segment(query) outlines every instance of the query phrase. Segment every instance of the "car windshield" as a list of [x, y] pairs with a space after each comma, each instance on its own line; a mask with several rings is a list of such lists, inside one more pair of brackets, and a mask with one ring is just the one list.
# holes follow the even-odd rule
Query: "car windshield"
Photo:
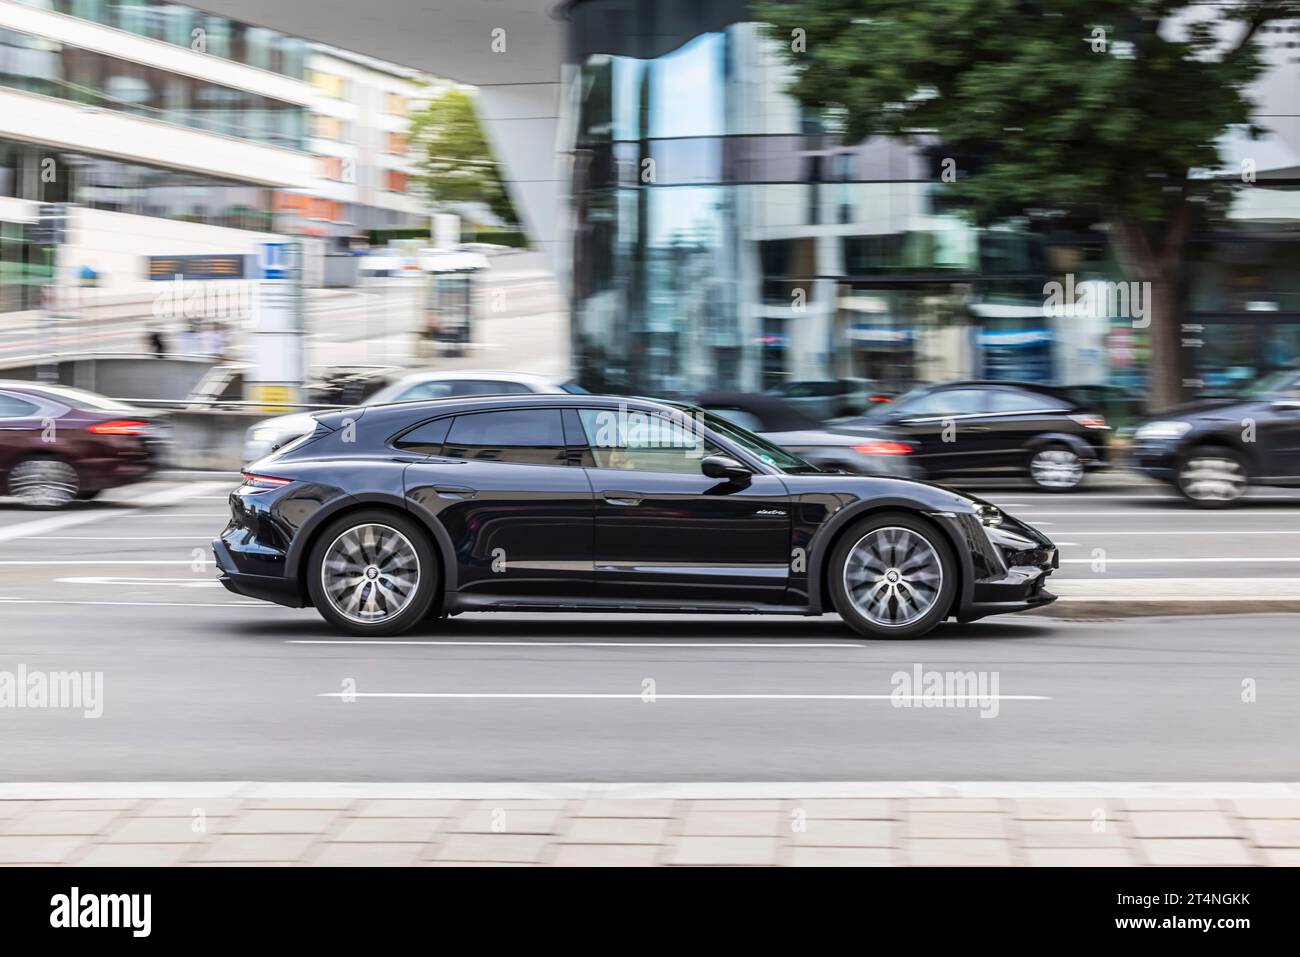
[[746, 449], [751, 454], [768, 464], [786, 473], [814, 473], [822, 470], [790, 452], [715, 414], [701, 409], [692, 409], [693, 413], [701, 418], [708, 427]]
[[1230, 394], [1245, 397], [1256, 397], [1279, 393], [1293, 392], [1297, 387], [1297, 380], [1300, 376], [1300, 369], [1292, 367], [1277, 370], [1255, 381], [1246, 384]]

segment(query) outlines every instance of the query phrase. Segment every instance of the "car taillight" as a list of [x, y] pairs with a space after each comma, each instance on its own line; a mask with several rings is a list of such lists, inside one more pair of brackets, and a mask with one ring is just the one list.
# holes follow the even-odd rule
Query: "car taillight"
[[282, 487], [292, 484], [292, 479], [243, 472], [243, 486], [263, 490]]
[[871, 441], [853, 447], [854, 451], [868, 455], [905, 455], [912, 453], [912, 448], [908, 445], [900, 442], [890, 441]]
[[1105, 429], [1109, 428], [1103, 416], [1088, 414], [1078, 414], [1069, 416], [1072, 420], [1087, 428], [1100, 429]]
[[893, 401], [891, 397], [883, 396], [870, 396], [869, 401], [876, 403], [888, 403]]
[[144, 435], [152, 430], [151, 424], [147, 422], [134, 420], [112, 420], [91, 425], [87, 427], [87, 431], [101, 435]]

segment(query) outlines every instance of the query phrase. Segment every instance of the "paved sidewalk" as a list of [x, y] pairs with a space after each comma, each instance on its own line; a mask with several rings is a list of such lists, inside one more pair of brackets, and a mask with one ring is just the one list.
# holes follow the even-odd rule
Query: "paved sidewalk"
[[[1300, 790], [1293, 786], [1228, 786], [1218, 796], [1162, 798], [1161, 785], [1116, 786], [1104, 797], [1105, 785], [1084, 786], [1076, 797], [1032, 795], [1067, 792], [1049, 785], [1021, 787], [1024, 796], [725, 797], [729, 794], [780, 791], [777, 785], [722, 785], [717, 798], [670, 796], [709, 787], [664, 785], [660, 797], [509, 798], [509, 785], [486, 797], [383, 797], [418, 793], [420, 786], [304, 786], [295, 798], [292, 785], [138, 787], [136, 797], [111, 785], [88, 785], [79, 799], [76, 785], [0, 785], [0, 865], [164, 866], [295, 865], [318, 866], [650, 866], [673, 865], [843, 866], [974, 865], [1013, 866], [1300, 865]], [[938, 786], [893, 788], [899, 794], [935, 792], [1015, 793], [1016, 788]], [[427, 793], [470, 793], [474, 786], [433, 786]], [[655, 794], [653, 787], [633, 785], [619, 787]], [[858, 789], [890, 794], [886, 784]], [[813, 792], [823, 794], [846, 790], [833, 785]]]

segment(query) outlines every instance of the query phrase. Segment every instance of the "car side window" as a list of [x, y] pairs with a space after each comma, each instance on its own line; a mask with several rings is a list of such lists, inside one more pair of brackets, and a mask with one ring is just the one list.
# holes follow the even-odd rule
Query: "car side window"
[[635, 410], [579, 409], [579, 416], [597, 468], [661, 472], [699, 475], [701, 458], [721, 452], [715, 444], [702, 437], [689, 423], [689, 416], [684, 412], [681, 419], [655, 415]]
[[977, 389], [951, 389], [932, 392], [908, 403], [904, 411], [910, 416], [918, 417], [971, 414], [976, 414], [990, 411], [990, 404], [986, 390]]
[[403, 391], [391, 401], [395, 402], [442, 398], [452, 395], [452, 383], [444, 380], [419, 383]]
[[394, 443], [395, 447], [408, 452], [431, 455], [440, 455], [452, 421], [451, 417], [444, 417], [417, 426], [401, 435]]
[[1008, 390], [992, 390], [991, 395], [991, 411], [1009, 413], [1051, 409], [1060, 407], [1061, 403], [1057, 400], [1051, 400], [1044, 396]]
[[443, 448], [443, 454], [452, 458], [540, 465], [565, 465], [567, 460], [561, 413], [558, 409], [526, 409], [483, 412], [456, 416], [448, 432]]
[[0, 419], [14, 419], [31, 417], [37, 412], [39, 407], [35, 404], [6, 393], [0, 393]]
[[530, 388], [522, 383], [499, 380], [459, 380], [450, 383], [452, 390], [450, 394], [457, 397], [476, 395], [514, 394], [527, 394], [533, 392]]

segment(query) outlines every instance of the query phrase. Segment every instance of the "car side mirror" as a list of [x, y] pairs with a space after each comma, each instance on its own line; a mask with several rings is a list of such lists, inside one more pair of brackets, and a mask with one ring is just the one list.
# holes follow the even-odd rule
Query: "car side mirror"
[[746, 466], [729, 456], [717, 454], [704, 457], [701, 461], [701, 471], [706, 477], [723, 480], [735, 484], [746, 484], [750, 481], [752, 473]]

